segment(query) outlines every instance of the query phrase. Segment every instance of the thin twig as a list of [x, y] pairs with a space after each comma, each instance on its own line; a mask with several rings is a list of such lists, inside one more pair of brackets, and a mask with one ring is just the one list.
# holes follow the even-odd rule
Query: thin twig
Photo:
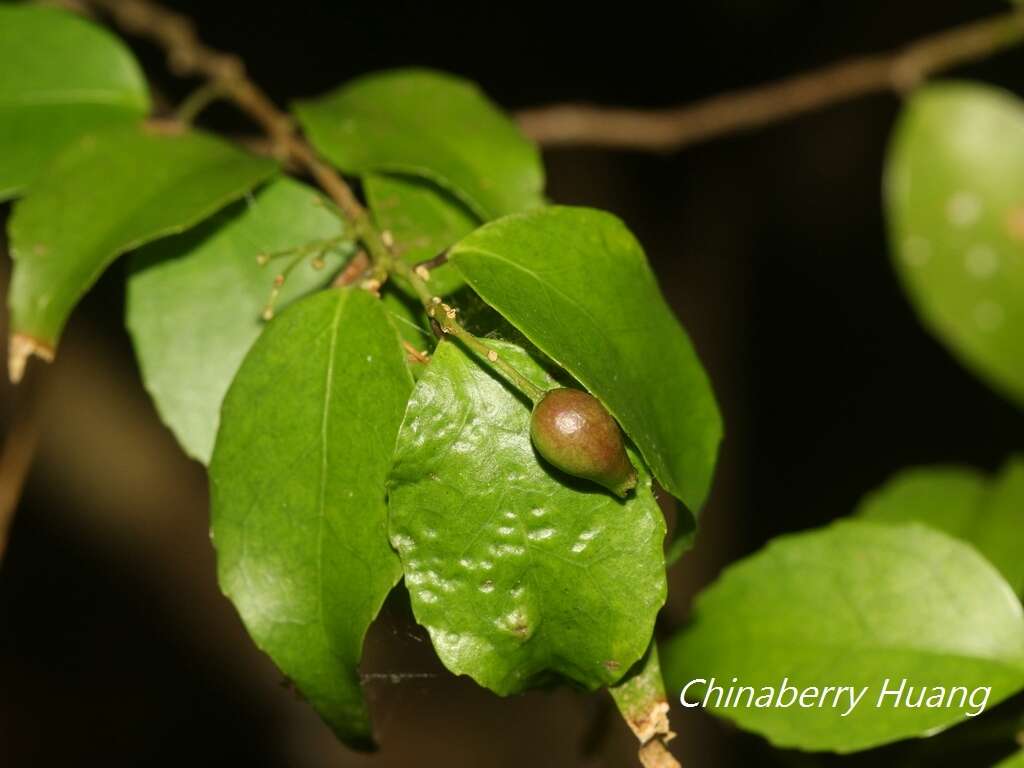
[[630, 109], [582, 104], [565, 104], [522, 110], [515, 117], [524, 133], [545, 147], [601, 147], [667, 153], [703, 141], [791, 118], [797, 115], [868, 94], [891, 91], [906, 92], [928, 76], [991, 55], [1024, 42], [1024, 8], [991, 17], [920, 39], [893, 53], [859, 57], [806, 74], [751, 89], [718, 95], [697, 103], [661, 110]]
[[188, 125], [192, 124], [203, 111], [218, 99], [222, 98], [223, 94], [220, 83], [215, 81], [210, 81], [202, 85], [185, 99], [178, 107], [176, 111], [176, 121]]
[[545, 391], [527, 378], [513, 365], [504, 359], [496, 350], [492, 349], [463, 326], [457, 319], [457, 310], [445, 303], [441, 298], [433, 293], [420, 273], [413, 267], [400, 259], [392, 259], [389, 265], [394, 272], [402, 277], [412, 286], [423, 306], [434, 330], [440, 329], [442, 336], [450, 336], [457, 339], [486, 365], [496, 371], [530, 400], [535, 406], [544, 397]]
[[448, 259], [448, 249], [445, 249], [435, 256], [420, 262], [414, 265], [414, 270], [418, 271], [422, 268], [430, 271], [446, 264]]
[[40, 408], [41, 399], [39, 383], [39, 372], [30, 374], [22, 384], [14, 390], [14, 415], [0, 454], [0, 561], [5, 553], [11, 526], [20, 500], [25, 480], [31, 466], [39, 436]]
[[260, 125], [273, 142], [280, 158], [292, 160], [311, 174], [358, 230], [367, 217], [366, 212], [347, 184], [335, 170], [320, 159], [309, 145], [297, 134], [294, 124], [246, 74], [244, 64], [238, 57], [212, 49], [200, 41], [189, 19], [148, 0], [82, 0], [84, 5], [106, 12], [127, 32], [149, 39], [165, 50], [171, 70], [178, 76], [201, 76], [223, 91], [224, 95]]

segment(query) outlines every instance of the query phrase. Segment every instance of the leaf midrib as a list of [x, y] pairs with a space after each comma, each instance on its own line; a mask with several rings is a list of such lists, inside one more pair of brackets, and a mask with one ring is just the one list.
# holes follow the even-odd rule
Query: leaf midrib
[[336, 309], [332, 320], [327, 363], [325, 371], [325, 386], [320, 434], [321, 452], [320, 478], [318, 498], [317, 568], [318, 590], [318, 610], [317, 623], [323, 634], [328, 649], [333, 647], [332, 638], [326, 627], [324, 605], [325, 599], [324, 558], [324, 528], [326, 520], [326, 502], [329, 461], [328, 455], [331, 395], [333, 390], [338, 334], [341, 317], [349, 296], [348, 292], [339, 292]]
[[0, 94], [0, 109], [39, 106], [118, 106], [142, 114], [146, 111], [145, 99], [125, 92], [107, 89], [67, 89], [63, 90], [40, 91], [18, 94]]

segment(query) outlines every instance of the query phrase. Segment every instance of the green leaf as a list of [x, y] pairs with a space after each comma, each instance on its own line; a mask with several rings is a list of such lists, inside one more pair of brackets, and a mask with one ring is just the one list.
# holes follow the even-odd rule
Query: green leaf
[[918, 89], [910, 99], [897, 128], [887, 161], [886, 203], [896, 269], [923, 322], [972, 371], [1019, 404], [1024, 405], [1024, 281], [1024, 107], [1015, 96], [993, 87], [970, 84], [940, 84]]
[[[389, 232], [394, 240], [394, 252], [407, 262], [414, 265], [435, 257], [460, 239], [474, 230], [480, 223], [466, 208], [439, 188], [427, 182], [415, 178], [369, 174], [364, 179], [364, 189], [376, 222], [381, 229]], [[464, 281], [451, 265], [443, 265], [429, 271], [428, 285], [436, 295], [447, 296], [464, 287]]]
[[1002, 761], [996, 766], [993, 768], [1024, 768], [1024, 751], [1020, 751]]
[[976, 471], [963, 467], [941, 467], [912, 469], [901, 473], [863, 500], [858, 509], [858, 514], [871, 521], [885, 523], [921, 522], [972, 544], [997, 568], [1018, 595], [1024, 596], [1024, 544], [1020, 538], [1024, 527], [1024, 459], [1014, 459], [1007, 463], [998, 477], [991, 479]]
[[134, 122], [149, 111], [149, 96], [143, 75], [129, 50], [115, 36], [71, 13], [25, 4], [0, 6], [0, 201], [14, 196], [23, 190], [59, 149], [83, 134], [118, 123]]
[[515, 126], [474, 84], [451, 75], [423, 69], [400, 69], [361, 77], [318, 99], [300, 102], [293, 108], [301, 124], [318, 150], [345, 172], [360, 175], [372, 172], [391, 172], [423, 177], [451, 191], [481, 218], [488, 219], [541, 205], [544, 178], [538, 151]]
[[[275, 276], [302, 254], [282, 256], [261, 267], [256, 256], [339, 236], [342, 229], [338, 219], [322, 203], [321, 195], [299, 182], [283, 178], [272, 182], [249, 201], [239, 202], [184, 234], [160, 240], [138, 251], [130, 261], [126, 316], [145, 384], [161, 416], [188, 454], [206, 464], [211, 454], [218, 425], [221, 402], [247, 351], [266, 325], [261, 315], [274, 287]], [[318, 252], [307, 254], [289, 274], [277, 302], [277, 310], [329, 281], [353, 248], [343, 243], [322, 254], [325, 266], [317, 271], [310, 262]]]
[[677, 507], [677, 522], [676, 527], [666, 547], [666, 567], [670, 568], [682, 559], [684, 554], [693, 548], [696, 540], [697, 531], [696, 522], [693, 517]]
[[[398, 442], [389, 488], [392, 542], [401, 556], [416, 619], [428, 629], [440, 658], [455, 674], [467, 674], [502, 696], [563, 675], [590, 689], [616, 682], [647, 649], [657, 611], [665, 599], [666, 585], [661, 547], [666, 527], [645, 476], [632, 497], [623, 504], [594, 485], [559, 475], [536, 457], [529, 439], [529, 407], [452, 342], [441, 342], [412, 396]], [[539, 385], [550, 385], [551, 380], [521, 349], [496, 341], [492, 347]]]
[[227, 395], [210, 471], [212, 519], [221, 587], [236, 606], [252, 638], [289, 677], [341, 739], [363, 747], [371, 740], [368, 714], [357, 673], [364, 635], [401, 573], [400, 562], [388, 544], [385, 484], [398, 429], [412, 384], [396, 334], [380, 302], [362, 290], [342, 289], [321, 292], [298, 302], [270, 323], [251, 349]]
[[[228, 144], [200, 133], [159, 135], [137, 125], [85, 137], [65, 150], [33, 185], [28, 196], [16, 205], [8, 226], [14, 266], [9, 297], [12, 334], [31, 341], [28, 351], [51, 355], [70, 311], [111, 262], [122, 253], [165, 235], [183, 231], [242, 195], [275, 172], [275, 163], [238, 151]], [[12, 377], [25, 354], [24, 344], [12, 344]]]
[[[991, 687], [987, 708], [1024, 688], [1024, 617], [1020, 603], [998, 572], [970, 546], [921, 524], [885, 525], [861, 521], [845, 521], [820, 530], [777, 538], [760, 552], [732, 566], [697, 600], [694, 623], [662, 648], [663, 669], [671, 690], [679, 692], [688, 681], [713, 679], [727, 691], [732, 684], [752, 687], [757, 698], [771, 688], [777, 698], [784, 683], [797, 691], [818, 687], [818, 706], [750, 706], [749, 693], [737, 707], [711, 697], [712, 711], [768, 738], [775, 746], [850, 752], [913, 736], [926, 736], [964, 720], [968, 713], [976, 713], [986, 695], [978, 688]], [[894, 707], [894, 696], [878, 699], [884, 690], [898, 690], [903, 681], [914, 689], [911, 701], [926, 687], [925, 702], [943, 688], [947, 697], [955, 686], [966, 686], [969, 698], [963, 707], [957, 693], [952, 706]], [[826, 686], [851, 686], [865, 693], [851, 712], [849, 692], [821, 694]], [[700, 701], [704, 685], [694, 685], [686, 691], [689, 703]]]
[[528, 339], [603, 402], [637, 446], [659, 482], [696, 513], [708, 494], [723, 428], [710, 383], [687, 336], [663, 298], [639, 244], [619, 219], [607, 213], [583, 208], [551, 207], [489, 223], [455, 245], [449, 258], [474, 290], [526, 335]]

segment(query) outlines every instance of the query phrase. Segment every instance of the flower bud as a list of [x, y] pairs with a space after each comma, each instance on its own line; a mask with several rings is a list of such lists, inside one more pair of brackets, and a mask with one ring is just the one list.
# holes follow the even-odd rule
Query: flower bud
[[547, 392], [534, 408], [531, 420], [531, 437], [534, 445], [542, 457], [559, 469], [569, 474], [596, 482], [622, 498], [637, 485], [637, 475], [626, 454], [621, 431], [616, 421], [598, 400], [588, 393], [573, 388], [559, 388]]

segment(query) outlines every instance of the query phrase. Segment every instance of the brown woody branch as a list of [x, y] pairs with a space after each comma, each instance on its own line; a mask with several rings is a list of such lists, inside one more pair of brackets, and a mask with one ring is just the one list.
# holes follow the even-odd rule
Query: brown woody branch
[[[919, 39], [894, 52], [860, 57], [774, 83], [720, 95], [689, 105], [664, 109], [632, 109], [568, 103], [522, 110], [514, 116], [524, 132], [544, 147], [598, 147], [669, 153], [700, 142], [776, 122], [872, 93], [908, 91], [929, 76], [991, 55], [1024, 42], [1024, 8], [994, 16]], [[224, 86], [226, 95], [263, 127], [278, 156], [308, 170], [348, 217], [359, 221], [364, 211], [342, 178], [297, 135], [292, 123], [257, 86], [246, 78], [243, 63], [237, 57], [208, 48], [198, 39], [190, 20], [147, 0], [75, 0], [80, 5], [111, 14], [124, 30], [153, 40], [167, 51], [171, 70], [180, 75], [199, 75]]]
[[79, 0], [83, 6], [109, 14], [122, 29], [129, 33], [151, 40], [166, 52], [170, 69], [179, 76], [196, 76], [204, 78], [215, 86], [263, 129], [272, 142], [274, 153], [284, 161], [290, 161], [307, 170], [353, 224], [357, 226], [366, 220], [366, 212], [347, 184], [333, 168], [321, 160], [315, 152], [298, 134], [290, 117], [279, 109], [261, 88], [247, 77], [244, 64], [239, 57], [207, 47], [198, 37], [190, 20], [148, 0]]
[[893, 53], [859, 57], [813, 72], [759, 87], [715, 96], [693, 104], [661, 110], [630, 109], [582, 104], [563, 104], [523, 110], [515, 118], [526, 134], [545, 147], [600, 147], [655, 152], [669, 152], [720, 136], [758, 127], [868, 94], [891, 91], [904, 93], [930, 75], [986, 57], [1024, 41], [1024, 9], [1001, 14], [923, 38]]

